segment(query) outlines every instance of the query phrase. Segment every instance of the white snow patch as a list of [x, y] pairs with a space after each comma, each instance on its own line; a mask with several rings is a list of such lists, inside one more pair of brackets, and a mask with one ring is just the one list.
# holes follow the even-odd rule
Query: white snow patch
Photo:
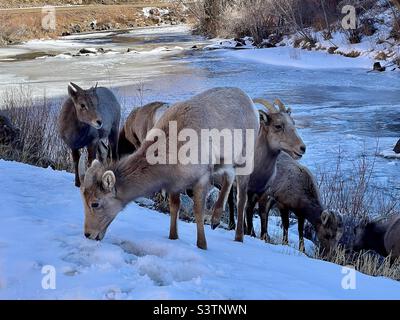
[[[356, 273], [356, 290], [344, 290], [341, 285], [343, 277], [341, 266], [308, 258], [292, 248], [267, 244], [257, 239], [246, 237], [244, 243], [233, 242], [234, 232], [220, 229], [213, 231], [206, 225], [206, 234], [209, 248], [206, 252], [196, 247], [196, 224], [179, 222], [179, 240], [172, 241], [167, 238], [170, 219], [167, 215], [131, 204], [114, 221], [102, 243], [89, 240], [83, 236], [83, 212], [79, 190], [73, 186], [73, 174], [34, 167], [22, 164], [0, 160], [0, 172], [3, 188], [0, 194], [0, 299], [225, 299], [397, 299], [400, 291], [400, 283], [388, 279], [372, 277]], [[44, 290], [41, 285], [43, 275], [41, 271], [44, 265], [53, 265], [56, 270], [56, 290]]]
[[146, 7], [142, 9], [142, 10], [144, 17], [148, 18], [152, 16], [153, 14], [150, 13], [152, 9], [153, 10], [159, 13], [158, 16], [163, 16], [169, 14], [169, 10], [168, 9], [164, 9], [153, 7]]
[[388, 150], [384, 150], [379, 153], [379, 156], [381, 156], [385, 158], [392, 159], [400, 159], [400, 154], [395, 153], [392, 149]]
[[245, 60], [274, 65], [311, 69], [339, 69], [360, 68], [371, 69], [371, 63], [370, 59], [365, 57], [353, 58], [348, 58], [338, 55], [333, 55], [323, 51], [308, 51], [287, 46], [282, 47], [248, 50], [227, 51], [225, 55], [232, 57]]

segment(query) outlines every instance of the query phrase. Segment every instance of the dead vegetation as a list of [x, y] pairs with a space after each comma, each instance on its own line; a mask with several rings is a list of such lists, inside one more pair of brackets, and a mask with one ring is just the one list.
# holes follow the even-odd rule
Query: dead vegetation
[[117, 30], [138, 27], [152, 26], [162, 24], [177, 24], [187, 22], [187, 15], [179, 4], [172, 3], [167, 6], [169, 13], [162, 17], [156, 14], [145, 17], [141, 8], [134, 6], [104, 6], [84, 7], [72, 10], [62, 10], [56, 11], [56, 22], [54, 30], [47, 30], [42, 27], [42, 14], [40, 10], [32, 12], [16, 11], [0, 11], [0, 45], [12, 44], [32, 39], [51, 38], [77, 33], [110, 30]]
[[[326, 41], [332, 39], [332, 33], [341, 27], [340, 21], [344, 16], [341, 11], [345, 5], [355, 6], [357, 17], [362, 17], [357, 21], [356, 29], [343, 30], [349, 43], [353, 44], [360, 43], [363, 37], [375, 34], [376, 30], [374, 17], [363, 17], [365, 13], [374, 8], [378, 5], [376, 1], [370, 0], [363, 1], [351, 0], [264, 0], [203, 0], [198, 2], [194, 8], [195, 15], [197, 19], [197, 31], [212, 37], [218, 36], [225, 37], [240, 37], [249, 36], [253, 37], [255, 44], [258, 45], [269, 40], [270, 36], [298, 34], [298, 43], [302, 42], [307, 43], [306, 48], [314, 47], [316, 41], [313, 35], [314, 31], [323, 31], [323, 36]], [[384, 9], [390, 7], [394, 18], [392, 36], [395, 40], [399, 38], [399, 8], [395, 7], [390, 1], [385, 4], [380, 4]]]

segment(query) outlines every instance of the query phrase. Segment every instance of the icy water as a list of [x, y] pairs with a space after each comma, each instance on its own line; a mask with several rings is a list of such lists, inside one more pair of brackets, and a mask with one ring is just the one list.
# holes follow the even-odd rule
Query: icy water
[[[42, 52], [62, 53], [66, 51], [72, 52], [82, 47], [95, 47], [112, 48], [119, 53], [90, 57], [75, 57], [66, 59], [57, 57], [40, 58], [35, 60], [19, 59], [15, 53], [13, 58], [0, 52], [3, 60], [0, 64], [0, 83], [3, 88], [27, 82], [37, 92], [44, 89], [52, 95], [65, 94], [67, 82], [72, 80], [88, 85], [100, 80], [100, 84], [114, 86], [123, 105], [129, 110], [132, 106], [156, 100], [175, 102], [189, 97], [206, 89], [218, 86], [237, 86], [249, 93], [251, 97], [264, 97], [272, 100], [278, 97], [292, 108], [300, 133], [307, 145], [307, 153], [302, 161], [313, 170], [334, 170], [340, 153], [347, 173], [353, 172], [355, 161], [365, 156], [371, 162], [375, 161], [373, 181], [387, 189], [400, 188], [400, 160], [375, 157], [377, 152], [391, 149], [400, 136], [400, 73], [369, 73], [361, 69], [314, 70], [275, 66], [235, 59], [227, 55], [224, 50], [208, 51], [189, 49], [194, 45], [203, 46], [207, 41], [189, 34], [188, 30], [181, 28], [160, 29], [144, 29], [128, 33], [109, 34], [99, 37], [91, 35], [65, 39], [57, 42], [41, 42], [12, 49], [19, 54]], [[131, 47], [140, 53], [121, 54]]]

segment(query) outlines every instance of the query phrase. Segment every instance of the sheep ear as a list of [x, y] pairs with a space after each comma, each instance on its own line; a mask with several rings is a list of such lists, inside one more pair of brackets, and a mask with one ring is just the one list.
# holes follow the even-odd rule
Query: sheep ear
[[322, 212], [321, 217], [322, 224], [325, 226], [328, 224], [331, 214], [327, 211], [326, 210]]
[[267, 113], [262, 110], [258, 110], [260, 117], [260, 119], [261, 123], [268, 124], [270, 119], [268, 113]]
[[83, 89], [74, 83], [70, 82], [68, 86], [68, 93], [69, 95], [73, 100], [77, 98], [80, 93], [84, 91]]
[[114, 187], [116, 182], [116, 178], [113, 172], [111, 171], [107, 171], [103, 174], [102, 179], [102, 184], [105, 190], [111, 191]]
[[91, 89], [95, 94], [97, 92], [98, 84], [98, 82], [96, 82], [95, 87], [94, 85]]
[[68, 94], [73, 100], [77, 98], [76, 97], [78, 96], [78, 91], [71, 86], [72, 83], [71, 82], [68, 86]]

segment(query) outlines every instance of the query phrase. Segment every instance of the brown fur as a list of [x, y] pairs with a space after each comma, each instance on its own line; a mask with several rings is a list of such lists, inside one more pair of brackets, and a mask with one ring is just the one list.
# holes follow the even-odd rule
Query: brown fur
[[89, 160], [90, 164], [96, 157], [96, 152], [99, 140], [105, 138], [109, 140], [112, 150], [113, 159], [117, 160], [117, 150], [118, 136], [120, 117], [120, 106], [114, 95], [109, 89], [101, 87], [96, 87], [86, 90], [82, 89], [75, 84], [71, 83], [68, 87], [69, 98], [64, 103], [59, 114], [58, 124], [60, 135], [64, 142], [71, 148], [72, 156], [75, 168], [75, 185], [79, 188], [80, 182], [78, 172], [78, 165], [80, 157], [80, 149], [87, 147]]
[[299, 246], [300, 250], [304, 250], [303, 228], [304, 230], [304, 220], [308, 220], [314, 227], [323, 250], [327, 253], [336, 247], [343, 233], [343, 225], [341, 217], [333, 212], [324, 209], [320, 199], [319, 191], [314, 178], [311, 172], [307, 168], [296, 161], [286, 153], [281, 153], [278, 158], [277, 163], [277, 173], [270, 187], [262, 201], [268, 217], [268, 212], [275, 202], [281, 214], [284, 231], [283, 243], [288, 243], [289, 212], [293, 212], [298, 217], [299, 237]]
[[[279, 110], [257, 98], [255, 101], [264, 103], [268, 109], [268, 113], [261, 113], [261, 124], [259, 133], [257, 138], [255, 158], [254, 170], [250, 177], [248, 191], [248, 203], [246, 209], [247, 223], [246, 234], [254, 234], [252, 220], [254, 208], [257, 202], [266, 190], [270, 181], [275, 175], [277, 158], [282, 149], [288, 152], [294, 157], [299, 159], [305, 152], [306, 148], [302, 140], [298, 135], [294, 122], [292, 118], [290, 109], [286, 109], [278, 99], [275, 103], [279, 105]], [[222, 214], [222, 210], [214, 211], [212, 222], [214, 228], [218, 225]], [[261, 237], [264, 238], [266, 234], [265, 225], [265, 221], [266, 217], [264, 211], [261, 215], [262, 223]], [[230, 228], [235, 228], [234, 210], [230, 207]], [[233, 200], [233, 191], [232, 189], [228, 198]], [[229, 203], [233, 202], [230, 199]]]
[[[178, 192], [192, 187], [194, 195], [194, 209], [197, 226], [197, 246], [205, 250], [207, 246], [204, 231], [203, 212], [207, 190], [211, 175], [216, 171], [228, 172], [235, 169], [239, 153], [235, 157], [234, 165], [224, 164], [220, 165], [198, 164], [183, 165], [179, 164], [160, 164], [150, 165], [146, 158], [147, 150], [156, 143], [152, 141], [145, 141], [135, 153], [121, 160], [110, 167], [103, 166], [96, 160], [83, 178], [84, 182], [81, 189], [83, 194], [86, 210], [85, 215], [85, 233], [89, 238], [101, 240], [104, 236], [108, 226], [123, 207], [136, 198], [147, 195], [162, 189], [173, 195], [172, 200], [170, 235], [172, 239], [177, 238], [176, 222], [178, 215]], [[251, 99], [238, 88], [215, 88], [198, 95], [187, 101], [175, 104], [167, 110], [155, 127], [165, 132], [169, 142], [168, 129], [171, 121], [177, 121], [178, 132], [185, 128], [189, 128], [195, 131], [199, 137], [202, 129], [232, 130], [237, 129], [258, 131], [259, 123]], [[243, 242], [243, 228], [244, 206], [247, 200], [247, 190], [248, 176], [237, 176], [239, 217], [235, 240]], [[222, 154], [217, 153], [220, 162], [224, 163]], [[159, 151], [168, 154], [169, 143], [167, 143], [167, 150]], [[185, 143], [179, 142], [178, 149]], [[244, 138], [242, 148], [246, 149]]]
[[354, 251], [367, 250], [372, 250], [383, 256], [388, 256], [390, 253], [393, 260], [400, 257], [400, 217], [398, 214], [387, 221], [381, 219], [381, 220], [370, 222], [361, 222], [359, 226], [355, 230], [355, 241], [353, 247]]
[[163, 111], [165, 111], [169, 104], [162, 102], [152, 102], [142, 107], [134, 109], [129, 115], [125, 122], [125, 123], [120, 132], [119, 139], [119, 157], [125, 156], [134, 152], [141, 146], [141, 144], [145, 139], [147, 134], [154, 126], [159, 115], [161, 115]]
[[13, 125], [8, 117], [4, 114], [0, 114], [0, 145], [10, 146], [12, 145], [13, 146], [17, 144], [17, 142], [20, 132], [20, 130]]

